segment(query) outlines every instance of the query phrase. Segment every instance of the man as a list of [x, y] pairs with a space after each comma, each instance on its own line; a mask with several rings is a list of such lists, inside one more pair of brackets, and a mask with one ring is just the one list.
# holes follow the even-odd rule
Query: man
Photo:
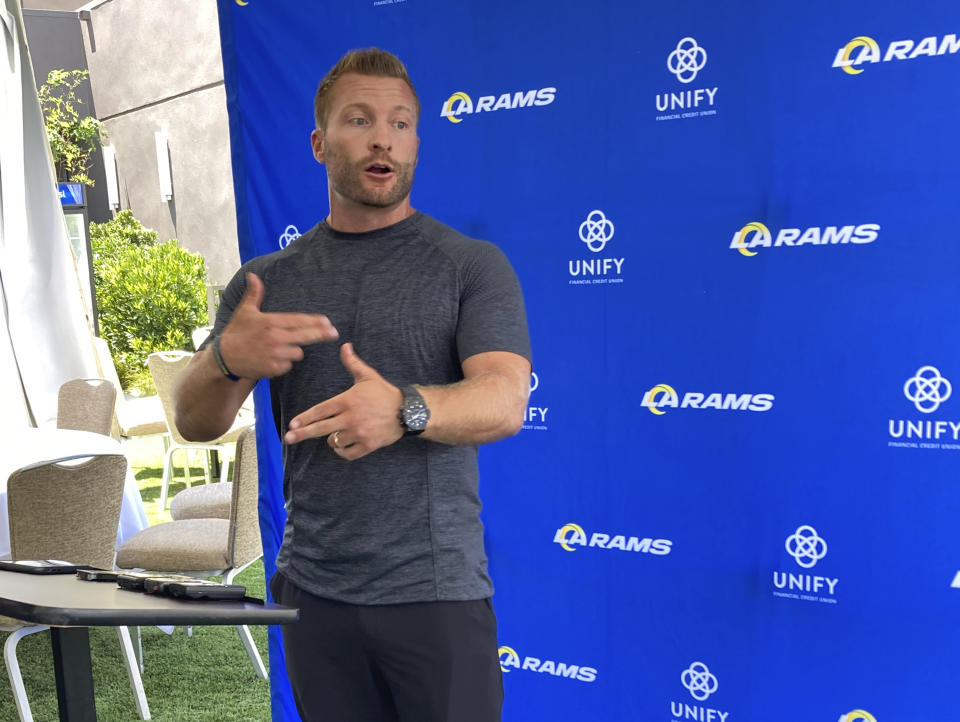
[[467, 238], [412, 208], [409, 197], [417, 158], [419, 101], [402, 62], [387, 52], [371, 49], [347, 53], [320, 83], [315, 102], [316, 127], [311, 137], [314, 156], [327, 169], [330, 211], [326, 219], [283, 250], [246, 263], [226, 288], [212, 335], [181, 377], [176, 395], [178, 428], [189, 440], [215, 438], [227, 428], [258, 378], [270, 378], [274, 415], [284, 443], [284, 488], [288, 518], [271, 588], [277, 601], [301, 608], [300, 622], [284, 629], [287, 665], [302, 718], [335, 722], [487, 722], [500, 719], [502, 688], [496, 628], [479, 517], [476, 447], [519, 431], [529, 390], [530, 351], [521, 291], [512, 268], [496, 246]]

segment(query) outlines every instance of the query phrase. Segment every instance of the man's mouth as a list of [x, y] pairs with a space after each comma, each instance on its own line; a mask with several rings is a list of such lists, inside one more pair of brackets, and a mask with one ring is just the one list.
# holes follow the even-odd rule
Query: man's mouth
[[384, 175], [392, 173], [393, 171], [392, 167], [386, 164], [375, 163], [370, 165], [366, 168], [366, 172], [372, 173], [378, 175]]

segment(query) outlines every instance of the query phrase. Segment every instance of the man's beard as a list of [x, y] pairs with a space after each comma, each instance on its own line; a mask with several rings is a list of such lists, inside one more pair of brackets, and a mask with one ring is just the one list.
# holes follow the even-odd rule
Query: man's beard
[[[340, 195], [356, 203], [378, 208], [387, 208], [395, 205], [408, 196], [412, 187], [415, 163], [399, 163], [384, 155], [378, 156], [374, 155], [358, 163], [353, 164], [338, 150], [327, 144], [325, 150], [327, 171], [332, 189]], [[380, 188], [370, 188], [363, 185], [362, 180], [365, 169], [378, 162], [386, 163], [393, 169], [394, 181], [393, 185]]]

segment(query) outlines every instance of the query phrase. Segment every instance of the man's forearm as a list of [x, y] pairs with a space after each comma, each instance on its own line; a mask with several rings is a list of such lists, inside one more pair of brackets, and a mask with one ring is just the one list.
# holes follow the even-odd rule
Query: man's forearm
[[[463, 361], [464, 381], [444, 386], [417, 386], [430, 410], [430, 417], [423, 434], [424, 438], [448, 444], [478, 444], [492, 442], [518, 432], [522, 426], [524, 411], [529, 394], [530, 362], [522, 356], [508, 352], [495, 351], [476, 354]], [[348, 389], [305, 410], [291, 420], [283, 437], [286, 444], [295, 444], [311, 438], [327, 437], [327, 443], [342, 459], [353, 460], [396, 442], [405, 432], [400, 418], [402, 395], [399, 389], [358, 357], [349, 342], [341, 346], [341, 361], [354, 378], [354, 384]]]
[[522, 426], [529, 388], [529, 371], [520, 382], [509, 372], [491, 370], [452, 385], [431, 387], [417, 387], [423, 396], [431, 415], [423, 435], [427, 439], [449, 444], [478, 444], [489, 443], [518, 433]]
[[193, 441], [207, 441], [219, 437], [231, 427], [242, 404], [253, 388], [255, 381], [247, 379], [232, 381], [224, 376], [208, 348], [196, 353], [178, 379], [174, 389], [175, 423], [180, 433], [187, 439]]

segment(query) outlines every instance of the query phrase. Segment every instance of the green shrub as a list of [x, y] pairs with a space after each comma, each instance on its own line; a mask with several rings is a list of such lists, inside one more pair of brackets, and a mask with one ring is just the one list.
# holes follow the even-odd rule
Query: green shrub
[[54, 69], [50, 71], [46, 82], [39, 88], [38, 95], [45, 122], [48, 140], [54, 161], [58, 181], [63, 182], [70, 180], [92, 186], [94, 182], [87, 174], [90, 164], [90, 157], [96, 147], [106, 136], [101, 121], [91, 116], [80, 117], [78, 106], [83, 104], [75, 92], [77, 87], [87, 80], [90, 71]]
[[112, 220], [103, 224], [90, 223], [90, 232], [100, 331], [110, 347], [123, 389], [155, 393], [145, 359], [151, 352], [191, 348], [191, 330], [207, 323], [205, 279], [205, 266], [203, 258], [180, 247], [175, 239], [160, 242], [156, 232], [143, 227], [128, 210], [123, 210]]

